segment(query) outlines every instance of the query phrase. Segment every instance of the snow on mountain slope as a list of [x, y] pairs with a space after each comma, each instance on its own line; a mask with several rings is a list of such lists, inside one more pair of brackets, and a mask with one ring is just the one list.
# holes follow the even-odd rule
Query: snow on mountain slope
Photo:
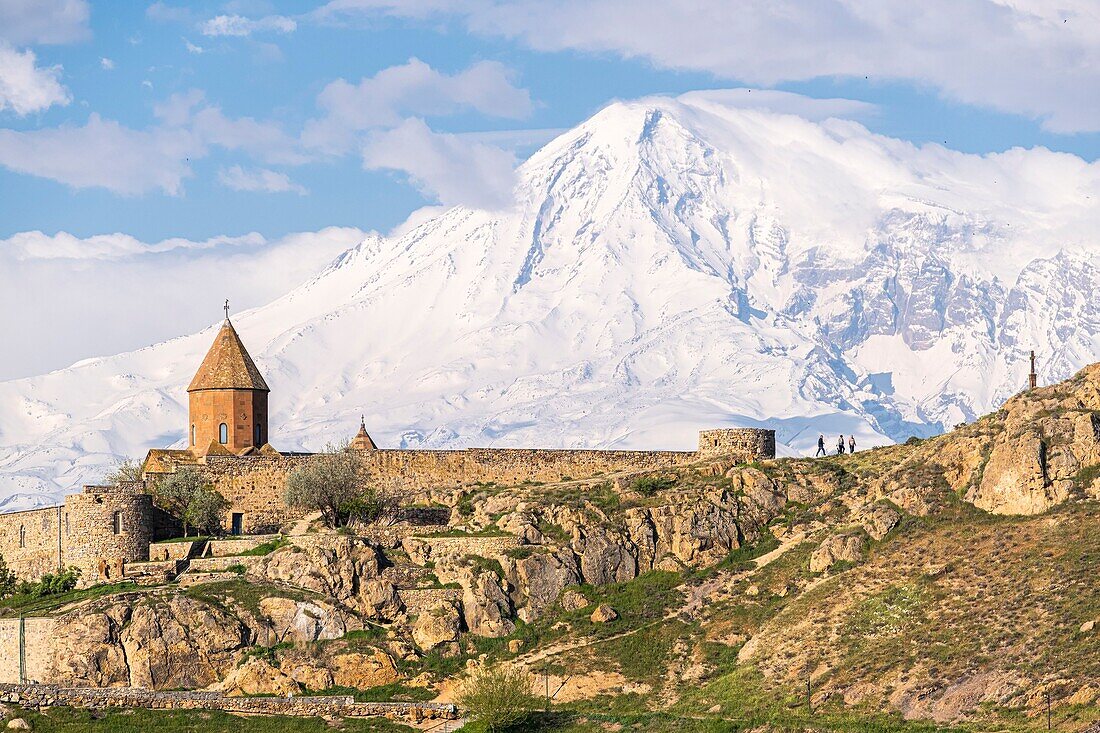
[[[361, 411], [378, 443], [388, 447], [534, 446], [691, 448], [699, 428], [765, 424], [777, 429], [781, 453], [812, 451], [818, 432], [854, 434], [862, 446], [935, 433], [992, 408], [1024, 384], [1028, 349], [1040, 352], [1043, 381], [1063, 377], [1094, 359], [1100, 327], [1098, 252], [1100, 166], [1038, 148], [980, 157], [881, 137], [848, 120], [820, 121], [724, 106], [720, 92], [614, 104], [540, 150], [521, 169], [514, 204], [500, 213], [456, 208], [434, 216], [395, 239], [369, 238], [281, 299], [233, 319], [271, 387], [273, 444], [281, 448], [315, 447], [353, 434]], [[214, 335], [214, 326], [201, 333], [29, 379], [0, 383], [0, 507], [13, 508], [43, 503], [98, 477], [121, 456], [140, 456], [149, 447], [182, 444], [186, 420], [185, 387]]]

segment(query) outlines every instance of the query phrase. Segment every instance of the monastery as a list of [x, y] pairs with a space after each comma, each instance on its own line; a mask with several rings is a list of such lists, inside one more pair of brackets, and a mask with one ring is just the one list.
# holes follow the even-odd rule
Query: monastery
[[[164, 476], [187, 466], [195, 468], [230, 503], [222, 531], [233, 535], [275, 533], [301, 517], [283, 501], [286, 475], [312, 454], [279, 451], [269, 442], [269, 387], [227, 315], [208, 352], [187, 389], [189, 410], [186, 449], [151, 449], [144, 459], [142, 480], [111, 486], [86, 486], [55, 507], [0, 514], [0, 553], [17, 576], [31, 580], [66, 567], [78, 567], [84, 584], [125, 578], [128, 564], [150, 561], [150, 543], [179, 535], [178, 522], [154, 505], [148, 488]], [[656, 470], [718, 456], [743, 462], [775, 457], [775, 431], [760, 429], [721, 429], [701, 432], [697, 451], [546, 450], [538, 449], [380, 450], [362, 424], [348, 446], [365, 464], [372, 481], [381, 489], [412, 494], [434, 489], [493, 482], [500, 484], [561, 481], [567, 477], [582, 479], [615, 472]]]

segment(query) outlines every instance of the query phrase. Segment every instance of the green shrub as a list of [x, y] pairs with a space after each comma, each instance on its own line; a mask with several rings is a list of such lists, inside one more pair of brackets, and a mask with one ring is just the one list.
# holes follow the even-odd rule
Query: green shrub
[[675, 485], [676, 481], [674, 478], [655, 476], [644, 476], [635, 480], [632, 484], [632, 489], [637, 492], [645, 496], [651, 496], [659, 492], [670, 488]]
[[469, 717], [493, 733], [521, 726], [538, 706], [538, 700], [532, 693], [532, 682], [528, 673], [518, 669], [502, 666], [496, 668], [480, 670], [467, 682], [457, 700], [460, 706], [466, 710]]

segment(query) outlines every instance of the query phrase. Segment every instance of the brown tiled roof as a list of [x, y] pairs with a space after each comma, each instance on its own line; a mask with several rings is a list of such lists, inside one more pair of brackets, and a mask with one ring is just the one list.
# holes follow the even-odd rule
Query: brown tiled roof
[[216, 440], [211, 440], [209, 444], [201, 454], [203, 457], [214, 456], [232, 456], [236, 455]]
[[373, 440], [366, 431], [365, 422], [361, 420], [361, 425], [359, 430], [355, 437], [350, 442], [348, 448], [355, 450], [375, 450], [377, 447]]
[[190, 450], [164, 449], [150, 449], [142, 467], [144, 473], [160, 473], [171, 472], [177, 464], [195, 464], [195, 457]]
[[230, 321], [226, 319], [188, 388], [188, 392], [210, 389], [243, 389], [270, 392], [267, 385]]

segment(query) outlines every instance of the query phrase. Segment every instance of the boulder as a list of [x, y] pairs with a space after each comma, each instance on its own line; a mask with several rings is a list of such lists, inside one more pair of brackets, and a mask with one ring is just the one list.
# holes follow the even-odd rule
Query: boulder
[[396, 683], [400, 678], [394, 660], [382, 650], [375, 650], [371, 653], [349, 653], [336, 655], [331, 661], [333, 685], [337, 686], [363, 689]]
[[329, 535], [319, 539], [312, 535], [308, 543], [283, 547], [262, 558], [252, 569], [253, 573], [262, 578], [303, 588], [340, 601], [348, 601], [358, 596], [366, 581], [379, 578], [380, 564], [377, 550], [364, 539], [339, 535]]
[[242, 621], [224, 609], [184, 596], [174, 596], [166, 601], [156, 601], [134, 605], [129, 625], [121, 633], [121, 641], [130, 670], [130, 686], [152, 689], [189, 689], [205, 687], [220, 680], [234, 668], [239, 652], [253, 643], [253, 633]]
[[318, 666], [313, 660], [293, 659], [281, 659], [280, 664], [280, 669], [307, 691], [319, 691], [328, 689], [334, 685], [332, 672], [324, 666]]
[[515, 623], [511, 620], [512, 610], [510, 599], [501, 587], [499, 578], [492, 572], [483, 570], [476, 572], [470, 572], [463, 581], [462, 614], [467, 629], [472, 633], [479, 636], [497, 638], [509, 635], [515, 630]]
[[537, 619], [552, 607], [565, 587], [579, 584], [581, 580], [577, 559], [570, 548], [561, 548], [553, 553], [541, 553], [522, 559], [502, 558], [502, 565], [512, 589], [511, 596], [519, 617], [527, 622]]
[[281, 597], [269, 597], [261, 600], [259, 606], [260, 611], [273, 625], [276, 641], [286, 641], [310, 642], [319, 640], [340, 638], [348, 629], [347, 620], [344, 614], [328, 604], [319, 602], [297, 601]]
[[371, 617], [385, 621], [391, 621], [397, 618], [404, 609], [396, 588], [392, 582], [385, 580], [368, 580], [363, 583], [360, 594], [354, 605]]
[[458, 606], [452, 603], [446, 603], [418, 616], [412, 626], [412, 636], [415, 643], [422, 651], [427, 652], [445, 643], [457, 641], [460, 629], [460, 616]]
[[606, 604], [599, 604], [592, 613], [590, 617], [591, 622], [596, 623], [606, 623], [618, 619], [619, 615], [612, 607]]
[[244, 664], [231, 671], [222, 681], [214, 685], [212, 689], [223, 691], [231, 695], [278, 695], [285, 696], [300, 693], [299, 683], [279, 668], [272, 666], [265, 658], [253, 657]]
[[878, 541], [884, 538], [900, 521], [901, 517], [899, 513], [887, 504], [875, 504], [860, 512], [859, 521], [862, 527], [872, 539]]
[[32, 727], [28, 721], [22, 718], [14, 718], [7, 723], [7, 729], [12, 730], [28, 731], [32, 730]]
[[810, 572], [822, 572], [830, 568], [838, 562], [845, 561], [854, 563], [858, 562], [863, 558], [865, 542], [864, 537], [860, 534], [842, 534], [830, 536], [823, 543], [811, 553], [809, 564]]
[[566, 589], [562, 594], [560, 600], [560, 604], [563, 609], [567, 611], [579, 610], [588, 606], [590, 602], [583, 594], [576, 590], [572, 589]]

